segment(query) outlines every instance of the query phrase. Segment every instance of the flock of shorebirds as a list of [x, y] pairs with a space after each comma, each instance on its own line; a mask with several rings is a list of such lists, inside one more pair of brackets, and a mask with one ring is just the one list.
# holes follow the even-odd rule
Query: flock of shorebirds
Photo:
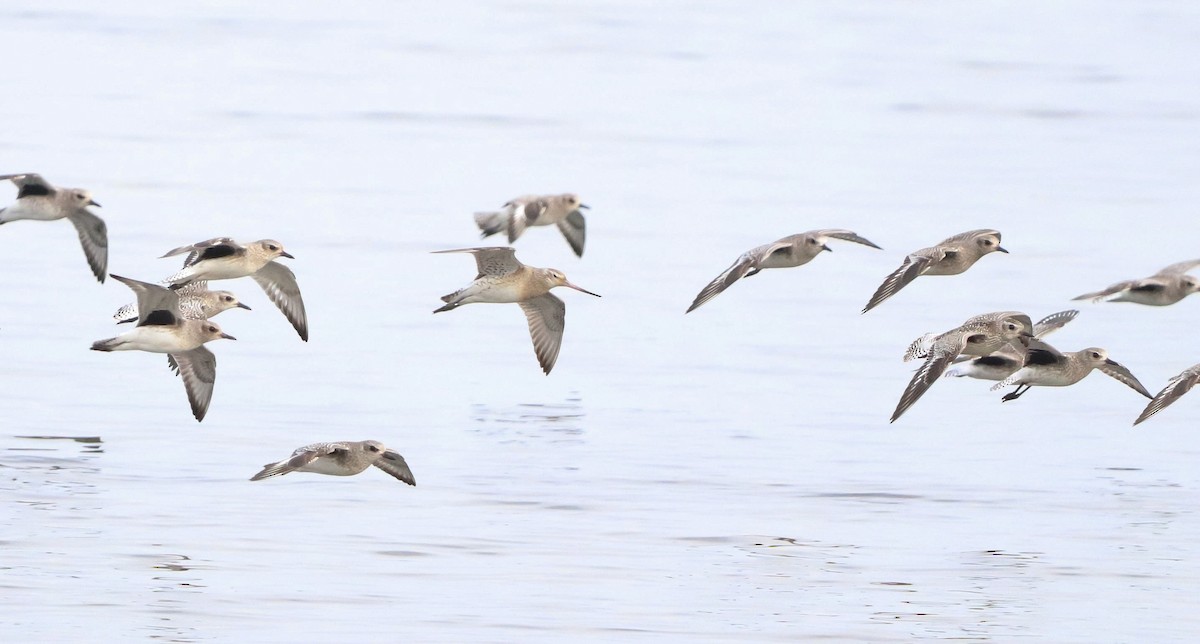
[[[181, 270], [155, 284], [107, 273], [107, 224], [88, 208], [99, 205], [87, 190], [55, 187], [35, 173], [0, 175], [18, 186], [16, 203], [0, 210], [0, 224], [21, 220], [69, 220], [75, 227], [90, 269], [102, 284], [107, 275], [131, 288], [138, 301], [121, 307], [113, 317], [120, 323], [135, 323], [131, 332], [94, 342], [91, 349], [104, 352], [133, 350], [167, 354], [169, 366], [182, 378], [194, 418], [203, 420], [212, 398], [216, 374], [216, 356], [203, 345], [215, 339], [234, 339], [210, 319], [231, 308], [250, 309], [229, 291], [208, 289], [208, 282], [249, 277], [258, 283], [304, 341], [308, 340], [308, 319], [294, 272], [277, 259], [294, 259], [279, 242], [269, 239], [243, 244], [225, 236], [175, 248], [161, 257], [185, 256]], [[980, 314], [941, 334], [926, 334], [909, 345], [904, 360], [925, 359], [904, 391], [890, 421], [898, 420], [942, 375], [998, 381], [993, 389], [1017, 386], [1001, 400], [1015, 400], [1034, 386], [1070, 386], [1098, 369], [1152, 400], [1134, 422], [1135, 426], [1174, 402], [1200, 381], [1200, 364], [1185, 369], [1153, 397], [1131, 372], [1098, 347], [1063, 353], [1044, 342], [1044, 337], [1076, 317], [1077, 310], [1054, 313], [1035, 324], [1025, 312], [1008, 311]], [[548, 375], [557, 361], [565, 325], [565, 304], [549, 291], [562, 286], [600, 297], [568, 281], [560, 270], [522, 265], [511, 246], [452, 249], [435, 253], [472, 253], [479, 273], [470, 284], [444, 297], [435, 314], [473, 303], [516, 303], [524, 310], [538, 363]], [[960, 275], [993, 251], [1004, 253], [999, 230], [970, 230], [908, 254], [868, 300], [862, 312], [874, 309], [921, 275]], [[881, 247], [849, 230], [821, 229], [790, 236], [750, 249], [701, 290], [685, 313], [690, 313], [738, 282], [765, 269], [798, 267], [829, 250], [830, 239], [851, 242], [877, 249]], [[475, 222], [485, 237], [505, 232], [511, 245], [530, 227], [556, 225], [577, 256], [583, 256], [586, 235], [585, 206], [575, 194], [521, 196], [506, 203], [500, 211], [475, 213]], [[266, 465], [251, 481], [295, 471], [340, 475], [355, 475], [373, 465], [411, 486], [416, 482], [402, 456], [375, 441], [319, 443], [298, 448], [288, 459]], [[1200, 290], [1200, 281], [1188, 273], [1200, 260], [1175, 263], [1146, 278], [1120, 282], [1073, 299], [1166, 306]]]

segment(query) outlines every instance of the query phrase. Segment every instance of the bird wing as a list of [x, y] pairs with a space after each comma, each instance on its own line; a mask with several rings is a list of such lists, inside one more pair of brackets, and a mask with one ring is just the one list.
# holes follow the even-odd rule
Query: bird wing
[[515, 258], [515, 249], [511, 247], [479, 247], [475, 248], [468, 248], [434, 251], [435, 254], [454, 253], [470, 253], [474, 255], [477, 265], [478, 274], [477, 279], [486, 275], [501, 276], [514, 272], [523, 267], [522, 263]]
[[586, 233], [586, 223], [583, 215], [579, 210], [575, 210], [568, 214], [566, 218], [558, 222], [557, 226], [562, 233], [577, 256], [582, 257], [584, 248]]
[[549, 293], [519, 303], [526, 316], [536, 356], [545, 374], [549, 374], [555, 363], [559, 353], [565, 325], [565, 305], [560, 299]]
[[380, 458], [373, 463], [377, 467], [395, 478], [409, 485], [416, 486], [415, 479], [408, 465], [402, 455], [395, 451], [389, 449], [384, 451]]
[[904, 392], [889, 422], [894, 422], [921, 397], [926, 393], [959, 354], [965, 346], [967, 337], [966, 333], [956, 333], [949, 336], [940, 338], [929, 351], [927, 359], [916, 372]]
[[21, 174], [0, 175], [0, 180], [11, 180], [18, 188], [18, 199], [33, 196], [47, 196], [56, 193], [56, 188], [50, 184], [38, 174], [34, 173], [19, 173]]
[[782, 241], [771, 244], [761, 246], [744, 253], [729, 267], [701, 290], [685, 313], [690, 312], [707, 302], [728, 288], [734, 283], [745, 276], [760, 263], [763, 258], [782, 248], [788, 248], [791, 244]]
[[112, 278], [126, 284], [135, 294], [137, 298], [137, 308], [139, 313], [137, 326], [143, 326], [147, 324], [161, 324], [168, 325], [176, 323], [182, 317], [179, 306], [179, 299], [177, 294], [164, 287], [112, 274]]
[[276, 261], [271, 260], [251, 276], [266, 293], [270, 299], [292, 324], [302, 340], [308, 341], [309, 336], [305, 306], [294, 273], [286, 266]]
[[1132, 288], [1138, 284], [1139, 280], [1129, 280], [1116, 283], [1100, 291], [1086, 293], [1082, 295], [1072, 298], [1072, 300], [1086, 300], [1099, 301], [1109, 296], [1128, 289]]
[[66, 217], [75, 227], [89, 266], [97, 278], [102, 284], [107, 273], [108, 253], [107, 227], [102, 219], [84, 208], [78, 208]]
[[524, 231], [527, 226], [534, 224], [537, 220], [546, 210], [549, 205], [542, 199], [536, 199], [525, 203], [513, 203], [509, 206], [512, 213], [508, 220], [508, 240], [510, 244], [516, 241]]
[[216, 359], [214, 354], [205, 347], [201, 346], [189, 351], [169, 354], [169, 358], [182, 378], [193, 413], [197, 421], [203, 421], [212, 398], [216, 374]]
[[266, 464], [260, 472], [251, 477], [252, 482], [273, 476], [286, 474], [308, 465], [321, 456], [329, 455], [341, 450], [348, 450], [347, 446], [342, 443], [316, 443], [296, 449], [290, 457], [282, 461]]
[[992, 229], [977, 229], [957, 234], [946, 239], [939, 243], [938, 246], [950, 245], [951, 246], [960, 244], [962, 242], [969, 241], [977, 237], [990, 234], [1000, 238], [1001, 234], [999, 231]]
[[907, 256], [901, 266], [888, 276], [878, 288], [862, 311], [864, 313], [874, 308], [900, 290], [926, 271], [938, 260], [944, 257], [944, 253], [936, 249], [925, 249]]
[[1118, 363], [1112, 362], [1107, 362], [1102, 364], [1098, 368], [1100, 371], [1126, 385], [1146, 397], [1153, 400], [1154, 397], [1130, 371], [1129, 369]]
[[1133, 424], [1137, 425], [1172, 404], [1186, 393], [1200, 381], [1200, 363], [1185, 370], [1170, 380], [1167, 384], [1150, 402]]
[[1159, 276], [1176, 276], [1181, 275], [1200, 265], [1200, 259], [1195, 259], [1176, 263], [1168, 266], [1160, 270], [1156, 275]]
[[193, 264], [201, 259], [206, 252], [218, 248], [216, 252], [226, 256], [246, 249], [229, 237], [219, 237], [172, 249], [160, 257], [164, 258], [186, 253], [190, 253], [183, 263], [185, 267]]
[[819, 238], [829, 238], [852, 242], [882, 250], [881, 247], [849, 230], [841, 229], [822, 229], [810, 231], [806, 234], [815, 236]]
[[1035, 337], [1040, 338], [1053, 332], [1061, 328], [1076, 318], [1080, 311], [1072, 309], [1058, 312], [1049, 315], [1038, 321], [1033, 327], [1032, 332]]

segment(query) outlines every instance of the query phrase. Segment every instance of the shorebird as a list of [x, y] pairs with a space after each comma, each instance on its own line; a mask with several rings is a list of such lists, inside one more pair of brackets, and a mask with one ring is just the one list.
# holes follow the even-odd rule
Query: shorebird
[[580, 210], [590, 208], [586, 204], [582, 204], [578, 195], [571, 193], [556, 195], [526, 195], [515, 198], [504, 204], [500, 211], [475, 213], [474, 218], [482, 233], [483, 238], [507, 230], [509, 244], [514, 243], [529, 226], [557, 225], [577, 256], [583, 255], [586, 231], [585, 220]]
[[[202, 320], [211, 318], [222, 312], [233, 308], [252, 309], [247, 305], [240, 302], [234, 294], [228, 291], [214, 291], [208, 290], [206, 281], [195, 281], [179, 288], [175, 292], [179, 299], [179, 306], [182, 317], [186, 319]], [[123, 305], [113, 316], [118, 323], [132, 322], [138, 320], [138, 308], [136, 302]]]
[[1164, 268], [1152, 276], [1142, 279], [1125, 281], [1114, 284], [1103, 290], [1078, 296], [1073, 300], [1084, 300], [1118, 302], [1129, 302], [1153, 306], [1166, 306], [1178, 302], [1190, 294], [1200, 291], [1200, 280], [1185, 273], [1200, 264], [1200, 260], [1190, 260], [1173, 264]]
[[1107, 351], [1101, 348], [1093, 347], [1074, 352], [1062, 353], [1043, 342], [1036, 341], [1027, 349], [1023, 366], [1014, 373], [992, 387], [994, 391], [1015, 384], [1016, 389], [1002, 397], [1002, 402], [1016, 400], [1033, 386], [1052, 386], [1061, 387], [1075, 384], [1097, 369], [1131, 388], [1148, 398], [1153, 398], [1146, 389], [1126, 367], [1108, 358]]
[[518, 303], [526, 315], [536, 355], [544, 373], [549, 374], [557, 359], [565, 326], [565, 304], [549, 292], [552, 288], [561, 286], [577, 290], [597, 297], [601, 297], [569, 282], [563, 273], [555, 269], [528, 267], [515, 258], [515, 250], [510, 247], [482, 247], [435, 251], [435, 253], [472, 253], [477, 263], [478, 275], [469, 285], [441, 298], [446, 304], [433, 312], [449, 311], [466, 304], [475, 303]]
[[744, 253], [726, 270], [702, 289], [686, 312], [691, 312], [728, 288], [739, 279], [752, 276], [767, 268], [786, 268], [800, 266], [808, 263], [823, 251], [832, 251], [825, 243], [831, 239], [848, 241], [879, 249], [877, 245], [851, 231], [842, 229], [820, 229], [785, 237], [769, 244], [758, 246]]
[[[1026, 346], [1018, 343], [1007, 345], [986, 356], [972, 358], [961, 356], [955, 359], [955, 366], [945, 372], [944, 377], [967, 377], [986, 380], [999, 381], [1010, 375], [1023, 366]], [[1080, 311], [1074, 310], [1067, 310], [1051, 314], [1034, 324], [1033, 337], [1040, 340], [1060, 328], [1075, 318]]]
[[188, 253], [182, 270], [163, 281], [175, 290], [192, 282], [252, 277], [289, 321], [303, 340], [308, 341], [308, 330], [305, 306], [294, 273], [286, 266], [274, 260], [280, 257], [293, 258], [278, 241], [266, 239], [243, 245], [230, 238], [222, 237], [176, 248], [163, 255], [163, 258]]
[[168, 354], [170, 363], [182, 377], [191, 407], [197, 421], [203, 420], [211, 400], [215, 381], [216, 357], [202, 344], [217, 339], [236, 339], [222, 331], [215, 323], [205, 320], [186, 319], [180, 310], [178, 295], [164, 287], [115, 275], [110, 276], [130, 287], [137, 296], [139, 315], [135, 328], [125, 334], [93, 343], [92, 350], [109, 352], [131, 350]]
[[874, 308], [922, 275], [956, 275], [964, 272], [983, 256], [996, 251], [1009, 253], [1000, 246], [1001, 235], [999, 231], [988, 229], [981, 229], [964, 232], [946, 239], [935, 246], [918, 250], [908, 255], [899, 268], [888, 276], [876, 291], [862, 311], [864, 313]]
[[925, 352], [926, 360], [917, 370], [904, 392], [889, 422], [894, 422], [930, 388], [957, 356], [965, 354], [979, 356], [988, 355], [1012, 343], [1028, 339], [1031, 335], [1032, 326], [1027, 315], [1013, 311], [982, 314], [971, 318], [957, 328], [937, 336]]
[[378, 441], [369, 440], [354, 442], [331, 442], [317, 443], [298, 448], [288, 459], [265, 465], [263, 470], [251, 477], [251, 482], [296, 471], [339, 476], [357, 475], [373, 465], [406, 484], [416, 486], [415, 479], [403, 456], [393, 450], [388, 449]]
[[1200, 363], [1185, 370], [1170, 380], [1164, 388], [1157, 394], [1133, 423], [1135, 425], [1139, 424], [1168, 406], [1172, 404], [1186, 393], [1200, 381]]
[[47, 221], [65, 218], [74, 225], [89, 266], [99, 282], [103, 283], [107, 272], [108, 241], [106, 223], [86, 208], [90, 206], [100, 207], [87, 190], [58, 188], [45, 181], [40, 175], [32, 173], [1, 175], [0, 180], [9, 179], [19, 188], [16, 203], [0, 210], [0, 225], [21, 219]]

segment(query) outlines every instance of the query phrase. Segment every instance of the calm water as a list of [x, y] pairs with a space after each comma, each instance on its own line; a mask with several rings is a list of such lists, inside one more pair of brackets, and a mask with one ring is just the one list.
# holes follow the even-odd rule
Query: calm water
[[[94, 284], [69, 225], [20, 222], [0, 229], [0, 569], [0, 639], [221, 641], [920, 640], [1170, 641], [1194, 639], [1200, 629], [1194, 598], [1200, 583], [1200, 440], [1195, 397], [1132, 429], [1145, 400], [1100, 375], [1069, 389], [1042, 389], [1003, 407], [984, 382], [941, 382], [896, 424], [886, 423], [913, 367], [898, 360], [910, 339], [984, 311], [1021, 308], [1036, 317], [1071, 306], [1070, 297], [1198, 255], [1195, 203], [1200, 199], [1200, 11], [1191, 3], [537, 3], [302, 3], [287, 10], [229, 2], [150, 10], [142, 3], [48, 3], [0, 10], [0, 41], [9, 61], [0, 111], [0, 172], [38, 171], [57, 184], [91, 188], [110, 226], [112, 271], [155, 280], [176, 267], [159, 253], [214, 235], [284, 240], [308, 302], [313, 341], [303, 344], [250, 280], [229, 284], [256, 310], [227, 312], [219, 322], [240, 341], [214, 344], [220, 363], [215, 400], [203, 425], [190, 419], [182, 387], [155, 355], [90, 353], [89, 342], [115, 333], [108, 316], [131, 295], [120, 283]], [[570, 324], [555, 373], [540, 375], [517, 307], [471, 307], [435, 318], [429, 312], [474, 274], [470, 258], [427, 253], [477, 242], [470, 214], [524, 192], [576, 190], [591, 207], [587, 256], [579, 261], [553, 229], [532, 229], [517, 244], [526, 263], [557, 267], [604, 299], [565, 292]], [[1153, 390], [1199, 358], [1196, 297], [1168, 309], [1092, 304], [1054, 340], [1063, 350], [1103, 345]], [[685, 318], [692, 296], [744, 249], [788, 234], [821, 227], [852, 228], [888, 250], [841, 244], [808, 266], [749, 279]], [[349, 480], [300, 475], [249, 484], [258, 467], [310, 441], [371, 438], [400, 449], [420, 482], [409, 489], [375, 470]], [[866, 317], [857, 311], [905, 253], [977, 226], [999, 228], [1012, 255], [987, 256], [966, 276], [920, 280]]]

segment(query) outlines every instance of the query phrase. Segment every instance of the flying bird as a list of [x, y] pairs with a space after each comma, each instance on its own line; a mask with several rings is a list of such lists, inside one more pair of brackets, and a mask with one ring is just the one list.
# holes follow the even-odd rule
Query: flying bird
[[784, 268], [800, 266], [808, 263], [823, 251], [832, 251], [826, 244], [831, 239], [853, 242], [873, 248], [880, 249], [877, 245], [849, 230], [837, 229], [820, 229], [785, 237], [769, 244], [758, 246], [744, 253], [726, 270], [702, 289], [686, 312], [689, 313], [710, 300], [744, 277], [750, 277], [767, 268]]
[[888, 276], [876, 291], [862, 311], [864, 313], [874, 308], [922, 275], [954, 275], [963, 273], [982, 257], [996, 251], [1009, 253], [1000, 246], [1001, 235], [999, 231], [988, 229], [981, 229], [964, 232], [946, 239], [935, 246], [918, 250], [908, 255], [897, 270]]
[[476, 259], [478, 274], [470, 284], [441, 298], [446, 304], [433, 312], [437, 313], [453, 310], [465, 304], [478, 303], [518, 303], [526, 316], [536, 355], [544, 373], [549, 374], [555, 363], [560, 350], [565, 323], [565, 303], [548, 291], [561, 285], [596, 297], [600, 296], [569, 282], [564, 274], [556, 269], [528, 267], [515, 258], [515, 250], [510, 247], [484, 247], [435, 251], [435, 253], [471, 253]]
[[107, 272], [108, 247], [107, 228], [103, 220], [88, 210], [88, 206], [100, 207], [87, 190], [79, 189], [57, 188], [37, 174], [31, 173], [0, 175], [0, 180], [10, 180], [19, 188], [16, 203], [0, 210], [0, 225], [21, 219], [48, 221], [66, 218], [75, 228], [89, 266], [99, 282], [103, 283]]

